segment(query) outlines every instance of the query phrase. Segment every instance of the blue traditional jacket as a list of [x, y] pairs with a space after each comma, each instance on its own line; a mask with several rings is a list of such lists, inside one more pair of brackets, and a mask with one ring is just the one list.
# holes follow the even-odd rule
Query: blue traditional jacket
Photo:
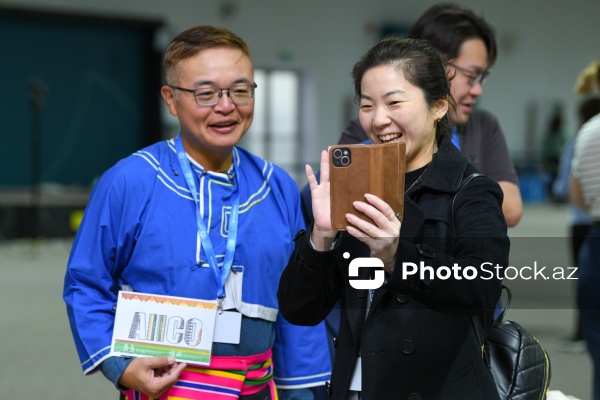
[[[174, 139], [157, 143], [124, 158], [103, 174], [94, 187], [71, 251], [65, 279], [64, 296], [72, 331], [84, 373], [91, 373], [109, 356], [118, 290], [123, 287], [139, 292], [207, 300], [216, 300], [217, 282], [207, 260], [197, 226], [196, 206], [178, 160]], [[213, 344], [213, 355], [246, 355], [262, 353], [272, 346], [274, 353], [275, 381], [279, 388], [295, 388], [316, 386], [330, 379], [330, 360], [324, 325], [301, 327], [289, 325], [278, 313], [277, 290], [281, 274], [294, 248], [293, 236], [304, 227], [297, 185], [283, 169], [238, 147], [234, 147], [232, 168], [222, 173], [209, 172], [189, 158], [199, 196], [199, 209], [219, 264], [223, 261], [226, 249], [232, 198], [236, 190], [239, 195], [239, 220], [232, 268], [225, 285], [225, 309], [237, 309], [243, 316], [240, 345]]]

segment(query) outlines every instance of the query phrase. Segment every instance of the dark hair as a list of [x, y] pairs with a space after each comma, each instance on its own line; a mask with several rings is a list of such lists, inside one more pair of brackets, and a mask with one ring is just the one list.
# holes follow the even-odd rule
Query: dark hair
[[[363, 77], [367, 70], [382, 65], [394, 65], [399, 73], [402, 72], [406, 80], [421, 90], [424, 96], [425, 101], [431, 108], [439, 99], [447, 99], [450, 107], [454, 105], [444, 64], [438, 51], [425, 41], [408, 38], [390, 37], [383, 39], [370, 48], [354, 66], [352, 72], [355, 89], [355, 98], [358, 103], [361, 96], [361, 85]], [[443, 136], [449, 135], [450, 129], [447, 113], [437, 124], [436, 133], [436, 140], [438, 144]]]
[[495, 63], [497, 55], [497, 45], [493, 29], [483, 18], [476, 15], [470, 10], [452, 3], [440, 3], [430, 7], [415, 23], [409, 33], [408, 37], [427, 40], [431, 42], [444, 56], [445, 61], [449, 61], [458, 57], [462, 44], [467, 40], [477, 38], [482, 39], [487, 49], [489, 67]]
[[165, 76], [165, 80], [167, 84], [176, 84], [175, 79], [175, 67], [180, 61], [194, 56], [203, 50], [213, 48], [222, 47], [238, 49], [251, 60], [250, 52], [248, 47], [244, 40], [232, 32], [224, 28], [207, 25], [193, 27], [180, 33], [170, 42], [163, 58], [163, 68]]
[[578, 108], [578, 115], [580, 119], [580, 123], [583, 124], [596, 115], [600, 113], [600, 97], [594, 96], [595, 97], [590, 97], [586, 99], [581, 102]]

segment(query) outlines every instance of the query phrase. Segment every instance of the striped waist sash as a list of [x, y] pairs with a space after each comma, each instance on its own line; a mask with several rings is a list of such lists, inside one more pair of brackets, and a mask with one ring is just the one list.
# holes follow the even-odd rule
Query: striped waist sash
[[212, 356], [209, 367], [203, 367], [195, 365], [189, 365], [184, 369], [175, 385], [157, 399], [153, 398], [132, 390], [125, 391], [126, 400], [230, 400], [257, 393], [269, 385], [271, 393], [271, 399], [278, 400], [273, 379], [272, 354], [270, 348], [266, 353], [248, 356]]

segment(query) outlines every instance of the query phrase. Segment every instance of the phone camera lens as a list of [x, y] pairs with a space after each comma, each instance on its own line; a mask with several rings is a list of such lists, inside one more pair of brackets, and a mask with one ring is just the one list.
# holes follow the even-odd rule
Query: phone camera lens
[[333, 157], [336, 158], [341, 158], [343, 154], [342, 150], [340, 149], [334, 149], [333, 153]]
[[340, 160], [340, 164], [343, 166], [348, 166], [350, 163], [350, 158], [348, 156], [344, 155], [345, 156], [342, 156]]

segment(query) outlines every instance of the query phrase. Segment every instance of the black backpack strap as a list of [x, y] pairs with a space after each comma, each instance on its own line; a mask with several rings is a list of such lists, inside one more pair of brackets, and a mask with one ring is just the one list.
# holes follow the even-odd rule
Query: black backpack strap
[[[475, 316], [471, 316], [470, 318], [476, 337], [481, 349], [481, 356], [489, 370], [491, 368], [490, 359], [485, 350], [486, 348], [486, 330], [481, 321]], [[472, 173], [461, 181], [460, 185], [454, 194], [450, 203], [449, 210], [449, 225], [450, 233], [452, 238], [456, 237], [456, 230], [454, 222], [454, 209], [455, 199], [464, 187], [474, 179], [484, 174], [479, 173]]]
[[462, 180], [456, 192], [455, 192], [450, 205], [450, 216], [449, 221], [451, 237], [455, 238], [456, 234], [454, 222], [454, 206], [455, 200], [458, 195], [463, 188], [470, 182], [474, 179], [480, 176], [485, 176], [481, 173], [475, 173], [471, 174]]
[[[456, 236], [454, 221], [454, 206], [455, 200], [462, 188], [464, 188], [469, 182], [478, 177], [485, 175], [480, 173], [473, 173], [463, 179], [459, 187], [455, 193], [452, 199], [450, 207], [450, 216], [449, 220], [450, 230], [452, 237]], [[512, 295], [510, 289], [506, 286], [502, 284], [502, 289], [507, 291], [507, 299], [502, 311], [500, 315], [495, 320], [495, 322], [500, 323], [503, 319], [506, 313], [506, 311], [511, 301]]]

